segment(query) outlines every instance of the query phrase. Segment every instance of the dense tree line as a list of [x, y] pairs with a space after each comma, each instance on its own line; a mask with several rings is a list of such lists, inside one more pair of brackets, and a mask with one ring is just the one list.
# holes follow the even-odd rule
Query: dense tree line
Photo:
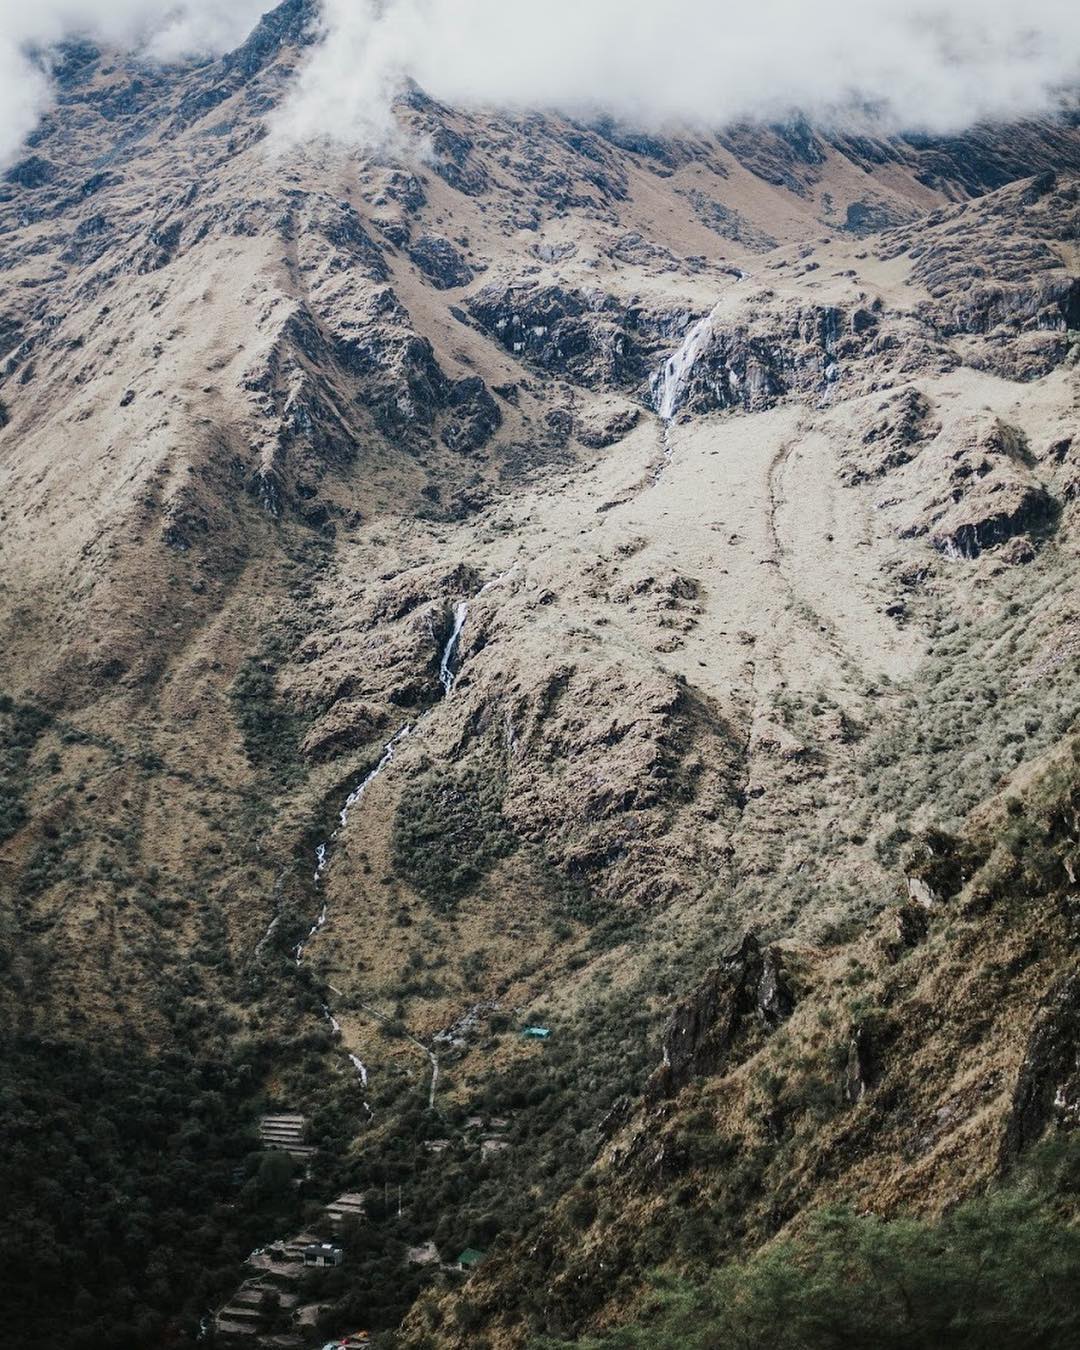
[[178, 1048], [154, 1055], [132, 1039], [98, 1043], [24, 1035], [0, 1044], [0, 1193], [4, 1198], [4, 1221], [0, 1228], [0, 1321], [3, 1343], [12, 1350], [55, 1343], [95, 1350], [145, 1350], [190, 1331], [204, 1311], [233, 1283], [239, 1262], [276, 1222], [291, 1222], [297, 1203], [292, 1187], [262, 1173], [254, 1127], [257, 1063]]

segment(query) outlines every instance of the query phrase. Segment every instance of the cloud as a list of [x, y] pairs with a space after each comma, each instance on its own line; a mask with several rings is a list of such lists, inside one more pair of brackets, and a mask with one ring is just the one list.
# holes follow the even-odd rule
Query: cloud
[[166, 62], [229, 49], [243, 40], [270, 0], [95, 0], [0, 0], [0, 166], [12, 161], [52, 99], [49, 50], [64, 39], [83, 37], [126, 52], [135, 52], [149, 60]]
[[[603, 112], [647, 128], [679, 124], [716, 127], [741, 117], [778, 118], [799, 110], [818, 122], [895, 130], [954, 131], [982, 119], [1006, 119], [1043, 112], [1080, 83], [1080, 4], [1075, 0], [732, 0], [322, 0], [322, 38], [302, 67], [273, 127], [279, 142], [321, 137], [368, 144], [393, 138], [390, 102], [408, 80], [414, 80], [435, 97], [456, 105], [551, 109], [587, 116]], [[46, 51], [64, 37], [83, 36], [158, 62], [225, 50], [241, 42], [271, 0], [0, 0], [0, 164], [11, 161], [51, 98]]]
[[436, 98], [455, 105], [558, 109], [581, 116], [604, 112], [643, 126], [686, 124], [716, 127], [741, 117], [781, 118], [799, 109], [813, 120], [852, 127], [949, 132], [985, 119], [1006, 119], [1044, 112], [1080, 81], [1080, 4], [1073, 0], [712, 0], [378, 0], [324, 0], [323, 34], [277, 120], [277, 136], [295, 140], [324, 135], [344, 142], [378, 140], [390, 134], [389, 97], [410, 78]]

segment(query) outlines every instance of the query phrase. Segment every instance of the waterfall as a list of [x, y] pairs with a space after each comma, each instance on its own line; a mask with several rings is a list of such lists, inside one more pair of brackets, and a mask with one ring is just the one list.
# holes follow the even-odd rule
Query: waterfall
[[[347, 1052], [347, 1056], [359, 1079], [362, 1087], [366, 1089], [368, 1084], [368, 1072], [366, 1066], [353, 1052]], [[324, 1019], [329, 1023], [333, 1035], [340, 1036], [342, 1031], [341, 1026], [328, 1004], [324, 1003], [321, 1008]], [[370, 1118], [374, 1118], [374, 1113], [369, 1103], [366, 1099], [363, 1104]]]
[[[414, 725], [406, 723], [384, 744], [384, 753], [378, 762], [348, 795], [339, 813], [339, 825], [327, 841], [319, 843], [315, 850], [314, 884], [318, 887], [329, 864], [331, 844], [348, 822], [351, 810], [360, 802], [370, 785], [393, 763], [397, 746], [414, 732]], [[455, 680], [454, 662], [461, 634], [469, 613], [469, 602], [461, 601], [455, 605], [452, 630], [442, 652], [438, 678], [447, 698], [451, 694]], [[328, 921], [327, 903], [326, 899], [307, 936], [294, 950], [295, 964], [300, 967], [307, 946]], [[432, 1050], [413, 1037], [407, 1036], [428, 1055], [433, 1070], [429, 1094], [429, 1106], [433, 1106], [439, 1071], [437, 1058]], [[521, 564], [515, 563], [506, 570], [482, 585], [477, 593], [477, 597], [500, 584], [515, 572]], [[368, 1082], [368, 1070], [359, 1057], [350, 1052], [348, 1057], [364, 1088]], [[322, 1004], [322, 1015], [335, 1035], [341, 1035], [341, 1027], [329, 1004]], [[270, 937], [280, 918], [280, 912], [272, 922], [260, 946]], [[372, 1114], [370, 1105], [365, 1101], [365, 1108]], [[337, 994], [341, 993], [331, 985], [331, 990]]]
[[303, 953], [307, 944], [322, 928], [325, 924], [327, 919], [327, 908], [325, 900], [319, 914], [312, 925], [306, 938], [295, 948], [295, 958], [297, 966], [301, 965]]
[[359, 802], [370, 785], [393, 762], [397, 745], [411, 734], [413, 729], [411, 724], [404, 724], [384, 747], [384, 753], [378, 764], [369, 773], [349, 796], [339, 814], [340, 828], [344, 827], [347, 823], [350, 810]]
[[[449, 697], [456, 681], [456, 673], [454, 666], [460, 642], [460, 638], [469, 613], [469, 603], [461, 600], [455, 605], [452, 629], [442, 651], [439, 672], [439, 679], [444, 691], [444, 697]], [[491, 589], [499, 585], [518, 569], [519, 563], [514, 563], [506, 570], [483, 584], [477, 592], [475, 598], [479, 598]]]
[[438, 677], [444, 690], [444, 696], [449, 697], [453, 689], [455, 678], [453, 664], [461, 633], [468, 615], [468, 604], [463, 601], [455, 605], [452, 630], [443, 650]]
[[652, 381], [651, 388], [654, 409], [663, 421], [670, 423], [681, 405], [688, 381], [712, 333], [712, 315], [714, 311], [710, 311], [690, 327], [678, 349], [664, 364]]
[[[347, 823], [350, 810], [359, 802], [370, 785], [393, 760], [397, 745], [412, 732], [412, 724], [406, 724], [384, 745], [384, 753], [377, 765], [366, 776], [348, 796], [339, 814], [340, 827], [331, 837], [331, 841]], [[312, 938], [317, 935], [327, 921], [327, 905], [325, 900], [318, 916], [312, 925], [306, 938], [295, 948], [294, 955], [297, 966], [301, 964], [305, 948]], [[316, 865], [314, 872], [314, 882], [318, 886], [329, 861], [329, 841], [324, 841], [315, 848]]]
[[482, 596], [491, 589], [498, 586], [516, 572], [520, 568], [520, 563], [515, 562], [507, 569], [482, 585], [480, 589], [477, 593], [477, 597]]

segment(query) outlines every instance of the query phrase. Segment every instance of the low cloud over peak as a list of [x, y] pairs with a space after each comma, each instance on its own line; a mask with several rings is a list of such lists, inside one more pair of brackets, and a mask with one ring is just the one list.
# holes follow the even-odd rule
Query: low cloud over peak
[[852, 127], [949, 132], [985, 119], [1007, 119], [1047, 111], [1080, 79], [1080, 6], [1069, 0], [836, 0], [758, 0], [752, 4], [707, 0], [546, 0], [543, 5], [500, 0], [324, 0], [325, 37], [302, 73], [279, 125], [296, 139], [322, 134], [343, 140], [370, 138], [387, 129], [387, 97], [408, 78], [448, 104], [560, 109], [578, 114], [605, 112], [648, 127], [680, 123], [715, 127], [742, 117], [784, 118], [797, 108], [813, 120]]
[[[750, 4], [716, 0], [511, 0], [322, 0], [322, 32], [276, 120], [277, 137], [292, 141], [324, 136], [347, 143], [378, 141], [391, 132], [390, 102], [409, 79], [451, 105], [560, 109], [578, 115], [608, 114], [640, 126], [718, 126], [740, 118], [783, 118], [798, 109], [814, 121], [856, 129], [956, 131], [984, 119], [1009, 119], [1049, 111], [1080, 82], [1080, 6], [1073, 0], [817, 0], [758, 0]], [[29, 55], [67, 36], [84, 35], [161, 60], [226, 49], [242, 40], [266, 5], [254, 0], [42, 0], [31, 8], [17, 0], [0, 0], [0, 159], [11, 157], [49, 101], [48, 73]]]
[[241, 42], [268, 4], [261, 0], [159, 0], [0, 0], [0, 166], [12, 159], [51, 102], [50, 50], [65, 39], [85, 38], [128, 52], [136, 52], [150, 60], [169, 62], [196, 55], [224, 51]]

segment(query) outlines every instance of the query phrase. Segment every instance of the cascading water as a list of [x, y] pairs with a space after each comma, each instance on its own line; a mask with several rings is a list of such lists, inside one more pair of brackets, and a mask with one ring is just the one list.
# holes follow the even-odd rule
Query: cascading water
[[[384, 753], [378, 763], [348, 796], [339, 814], [339, 827], [331, 837], [331, 841], [322, 842], [316, 847], [315, 854], [316, 863], [313, 881], [318, 886], [329, 862], [329, 844], [347, 823], [350, 811], [359, 802], [370, 785], [393, 761], [396, 748], [401, 741], [410, 735], [413, 729], [411, 724], [406, 724], [384, 745]], [[295, 949], [296, 964], [300, 966], [305, 947], [327, 922], [327, 906], [325, 901], [306, 938]]]
[[[444, 691], [444, 697], [449, 697], [453, 689], [457, 676], [454, 665], [459, 649], [461, 635], [469, 614], [469, 602], [461, 601], [455, 605], [452, 629], [442, 651], [439, 672], [439, 679]], [[520, 566], [515, 562], [510, 568], [482, 585], [474, 598], [478, 598], [507, 579]]]
[[683, 403], [687, 385], [702, 353], [712, 334], [712, 316], [715, 311], [710, 311], [689, 328], [680, 346], [655, 375], [650, 386], [654, 408], [663, 423], [662, 436], [663, 460], [652, 477], [654, 483], [659, 481], [665, 469], [672, 461], [674, 448], [671, 441], [670, 428], [673, 419]]
[[[339, 825], [328, 841], [321, 842], [315, 849], [314, 885], [319, 886], [329, 864], [331, 844], [348, 822], [349, 816], [371, 785], [394, 761], [397, 746], [414, 732], [413, 724], [404, 724], [384, 746], [384, 753], [377, 764], [347, 797], [339, 814]], [[439, 677], [446, 698], [450, 696], [455, 680], [454, 659], [469, 610], [468, 602], [462, 601], [455, 606], [452, 630], [441, 654]], [[294, 950], [296, 966], [301, 965], [305, 948], [324, 926], [329, 914], [325, 900], [307, 936]], [[407, 1037], [428, 1055], [432, 1070], [428, 1105], [433, 1107], [439, 1073], [438, 1061], [434, 1052], [412, 1036]], [[510, 568], [485, 583], [477, 593], [477, 598], [501, 583], [517, 570], [519, 563], [514, 563]], [[358, 1056], [347, 1051], [349, 1060], [365, 1089], [368, 1082], [368, 1070]], [[335, 1035], [340, 1035], [341, 1027], [328, 1004], [322, 1004], [322, 1013]], [[271, 935], [280, 918], [280, 913], [274, 919], [256, 953]], [[374, 1114], [366, 1100], [364, 1104], [370, 1116]], [[341, 993], [331, 985], [334, 993]]]
[[378, 778], [394, 759], [396, 749], [400, 742], [412, 734], [413, 728], [411, 724], [404, 724], [384, 747], [384, 754], [374, 769], [369, 773], [349, 796], [339, 814], [340, 828], [344, 828], [348, 821], [349, 812], [361, 799], [373, 781]]
[[687, 383], [712, 333], [712, 315], [711, 311], [690, 327], [678, 349], [664, 364], [653, 380], [651, 388], [654, 409], [664, 422], [671, 422], [682, 403]]
[[463, 601], [455, 605], [452, 630], [443, 650], [439, 670], [439, 679], [444, 691], [444, 696], [448, 698], [452, 691], [456, 677], [453, 665], [461, 634], [468, 616], [469, 609], [467, 603]]
[[[347, 1056], [357, 1075], [363, 1088], [367, 1088], [368, 1080], [368, 1070], [358, 1056], [351, 1052], [347, 1052]], [[323, 1016], [330, 1026], [333, 1035], [341, 1036], [342, 1028], [328, 1004], [324, 1003], [322, 1007]], [[369, 1103], [366, 1099], [363, 1104], [370, 1118], [374, 1118], [374, 1113]]]
[[295, 958], [297, 966], [301, 964], [304, 950], [307, 944], [322, 928], [325, 924], [327, 919], [327, 906], [325, 900], [319, 913], [311, 927], [307, 936], [295, 949]]

